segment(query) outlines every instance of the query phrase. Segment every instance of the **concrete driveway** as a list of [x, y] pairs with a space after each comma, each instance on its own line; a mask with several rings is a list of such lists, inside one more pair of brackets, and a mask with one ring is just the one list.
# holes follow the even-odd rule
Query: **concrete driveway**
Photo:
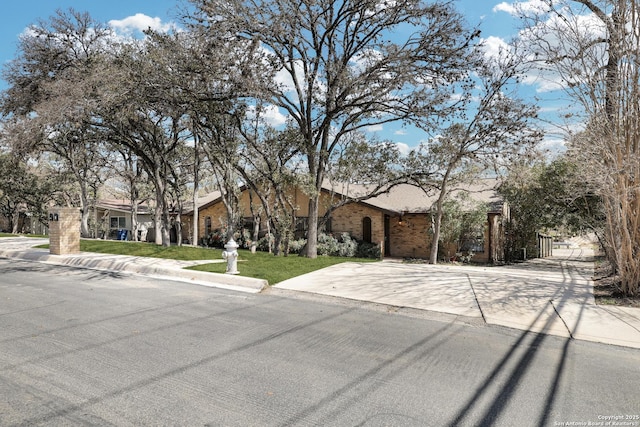
[[482, 319], [485, 323], [573, 338], [640, 348], [640, 309], [596, 305], [593, 295], [593, 251], [586, 249], [554, 249], [555, 256], [510, 266], [487, 266], [408, 264], [388, 259], [380, 263], [347, 263], [334, 266], [279, 283], [275, 287], [351, 299], [439, 312]]
[[411, 308], [435, 311], [471, 317], [481, 317], [481, 313], [469, 281], [468, 272], [463, 268], [435, 266], [424, 264], [405, 264], [394, 261], [384, 261], [380, 263], [343, 263], [279, 283], [274, 287], [292, 290], [310, 292], [325, 295]]

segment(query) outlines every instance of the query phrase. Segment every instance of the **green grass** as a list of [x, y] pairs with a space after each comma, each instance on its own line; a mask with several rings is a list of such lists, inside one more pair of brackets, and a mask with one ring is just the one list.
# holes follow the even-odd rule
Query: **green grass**
[[[183, 246], [175, 246], [165, 247], [149, 243], [111, 240], [90, 240], [80, 239], [80, 250], [83, 252], [89, 252], [111, 254], [169, 259], [184, 261], [203, 260], [218, 260], [222, 258], [220, 249], [215, 249], [199, 247]], [[40, 248], [49, 248], [49, 244], [37, 246]]]
[[[257, 252], [254, 254], [247, 250], [239, 250], [238, 270], [241, 276], [258, 278], [267, 280], [270, 285], [333, 265], [346, 262], [374, 262], [377, 260], [369, 259], [337, 257], [320, 256], [314, 259], [292, 255], [285, 257], [276, 257], [271, 254], [263, 252]], [[207, 264], [191, 267], [188, 269], [218, 273], [224, 273], [226, 268], [226, 263], [218, 263], [214, 264]]]
[[80, 251], [136, 256], [179, 260], [184, 261], [201, 260], [222, 259], [222, 250], [202, 247], [180, 246], [173, 246], [165, 247], [151, 243], [103, 240], [87, 240], [81, 239], [80, 246]]
[[[263, 252], [257, 252], [253, 254], [247, 250], [239, 250], [238, 270], [241, 276], [265, 279], [272, 285], [291, 278], [333, 265], [346, 262], [373, 262], [377, 260], [369, 259], [320, 256], [314, 259], [291, 255], [287, 257], [276, 257], [271, 254]], [[149, 243], [108, 240], [89, 240], [81, 239], [79, 249], [83, 252], [88, 252], [171, 259], [186, 261], [205, 260], [222, 260], [222, 249], [184, 246], [175, 246], [165, 247]], [[227, 263], [213, 263], [190, 267], [190, 269], [201, 271], [217, 273], [225, 273]], [[50, 245], [40, 245], [39, 248], [48, 248]]]

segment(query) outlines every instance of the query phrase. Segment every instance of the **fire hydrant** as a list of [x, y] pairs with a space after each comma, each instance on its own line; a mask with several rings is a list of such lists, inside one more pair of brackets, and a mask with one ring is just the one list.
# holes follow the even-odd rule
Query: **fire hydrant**
[[239, 246], [232, 237], [225, 245], [226, 250], [222, 252], [222, 256], [227, 262], [226, 274], [239, 274], [237, 267], [237, 262], [238, 254], [237, 250]]

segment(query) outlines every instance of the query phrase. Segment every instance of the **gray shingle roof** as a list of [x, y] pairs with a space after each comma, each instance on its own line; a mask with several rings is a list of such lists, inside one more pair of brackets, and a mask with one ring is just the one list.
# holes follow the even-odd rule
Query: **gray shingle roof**
[[[416, 186], [408, 184], [402, 184], [392, 187], [388, 192], [372, 198], [364, 200], [363, 203], [387, 211], [400, 214], [403, 213], [425, 213], [430, 211], [437, 199], [437, 195], [434, 191], [428, 194], [420, 188]], [[464, 192], [468, 193], [470, 199], [475, 202], [487, 203], [493, 208], [502, 203], [502, 201], [496, 190], [498, 183], [498, 179], [479, 179], [474, 184], [454, 189], [453, 196]], [[349, 185], [346, 191], [338, 189], [333, 189], [338, 193], [347, 193], [352, 197], [364, 194], [367, 187], [359, 185]], [[328, 186], [328, 190], [332, 187]]]
[[[368, 205], [390, 213], [425, 213], [430, 211], [437, 198], [435, 192], [428, 194], [418, 187], [408, 184], [402, 184], [393, 187], [386, 193], [361, 201]], [[499, 180], [491, 178], [477, 180], [473, 185], [466, 185], [462, 188], [454, 189], [453, 195], [464, 192], [468, 193], [472, 201], [477, 202], [488, 203], [493, 209], [497, 209], [503, 203], [496, 190]], [[354, 198], [360, 197], [370, 191], [368, 186], [357, 184], [341, 185], [332, 185], [327, 181], [323, 186], [323, 190]], [[221, 197], [221, 192], [214, 191], [209, 194], [198, 199], [198, 207], [202, 208], [217, 202]], [[185, 209], [187, 214], [192, 213], [191, 204], [186, 204]]]
[[[96, 202], [96, 207], [100, 209], [130, 213], [131, 209], [131, 202], [127, 200], [117, 199], [101, 199]], [[138, 204], [138, 214], [152, 214], [151, 210], [148, 204], [144, 203]]]

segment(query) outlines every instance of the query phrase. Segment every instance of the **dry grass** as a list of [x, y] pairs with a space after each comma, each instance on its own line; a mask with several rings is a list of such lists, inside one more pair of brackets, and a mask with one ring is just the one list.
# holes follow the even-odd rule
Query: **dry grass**
[[624, 295], [620, 289], [620, 281], [618, 277], [611, 272], [611, 267], [607, 261], [600, 257], [596, 262], [594, 278], [594, 296], [597, 304], [604, 305], [613, 305], [640, 308], [640, 297], [629, 297]]

